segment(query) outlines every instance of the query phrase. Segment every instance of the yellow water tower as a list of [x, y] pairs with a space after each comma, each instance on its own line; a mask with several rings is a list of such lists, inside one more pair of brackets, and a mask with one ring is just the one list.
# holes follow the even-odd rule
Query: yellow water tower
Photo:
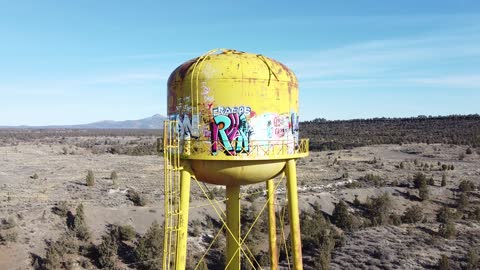
[[271, 269], [277, 269], [278, 265], [274, 201], [274, 178], [285, 172], [287, 191], [293, 263], [295, 269], [302, 269], [302, 265], [296, 171], [295, 160], [308, 155], [308, 139], [299, 139], [298, 90], [298, 82], [293, 72], [281, 63], [262, 55], [222, 49], [210, 51], [199, 57], [186, 62], [173, 71], [168, 80], [168, 119], [165, 123], [164, 136], [165, 178], [165, 231], [163, 269], [185, 269], [187, 249], [188, 214], [191, 179], [207, 183], [226, 186], [226, 221], [218, 214], [227, 231], [227, 246], [226, 251], [227, 269], [236, 270], [240, 269], [243, 240], [240, 234], [240, 186], [262, 182], [266, 182], [269, 223], [270, 257]]

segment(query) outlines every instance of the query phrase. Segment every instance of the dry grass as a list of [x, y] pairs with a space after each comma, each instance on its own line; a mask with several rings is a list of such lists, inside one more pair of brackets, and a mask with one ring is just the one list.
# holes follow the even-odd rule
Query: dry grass
[[[343, 233], [345, 240], [332, 251], [331, 269], [400, 269], [427, 268], [435, 266], [442, 255], [449, 256], [451, 269], [460, 269], [467, 264], [466, 256], [473, 247], [480, 251], [480, 223], [469, 218], [475, 216], [475, 208], [480, 205], [480, 193], [476, 190], [480, 183], [480, 159], [476, 149], [459, 161], [459, 153], [466, 153], [467, 147], [443, 145], [409, 144], [372, 146], [339, 151], [313, 152], [310, 157], [297, 163], [301, 207], [303, 211], [313, 211], [312, 206], [318, 203], [327, 219], [332, 213], [335, 205], [342, 199], [360, 224], [357, 231]], [[81, 202], [84, 206], [86, 223], [92, 235], [91, 241], [98, 246], [108, 224], [131, 224], [138, 235], [143, 235], [155, 219], [162, 223], [163, 203], [163, 159], [157, 155], [135, 156], [112, 154], [77, 146], [107, 139], [109, 143], [124, 138], [108, 137], [96, 138], [69, 137], [64, 139], [49, 137], [0, 148], [0, 218], [16, 217], [17, 241], [0, 246], [0, 269], [27, 268], [32, 254], [45, 258], [46, 241], [56, 241], [66, 229], [65, 217]], [[195, 223], [196, 231], [189, 239], [189, 250], [192, 257], [198, 258], [208, 245], [218, 227], [218, 220], [214, 211], [208, 207], [199, 207], [208, 203], [196, 184], [192, 183], [191, 202], [193, 208], [190, 214], [190, 220]], [[370, 227], [364, 222], [368, 217], [365, 207], [369, 199], [380, 196], [385, 193], [391, 197], [391, 212], [399, 218], [415, 205], [422, 208], [422, 220], [414, 215], [404, 218], [415, 222], [396, 226], [390, 224]], [[456, 237], [448, 239], [438, 237], [439, 223], [436, 218], [437, 211], [444, 206], [455, 207], [460, 197], [459, 185], [463, 181], [470, 181], [462, 186], [469, 202], [461, 214], [467, 219], [455, 219]], [[418, 189], [414, 189], [413, 176], [419, 172], [425, 174], [428, 180], [433, 177], [433, 186], [428, 184], [429, 198], [423, 202], [419, 201]], [[259, 210], [266, 199], [262, 194], [249, 196], [241, 203]], [[143, 207], [134, 206], [128, 197], [134, 190], [149, 203]], [[256, 235], [252, 249], [259, 250], [268, 248], [264, 237]], [[87, 169], [95, 173], [95, 186], [87, 187], [85, 179]], [[305, 253], [306, 269], [312, 269], [314, 259]], [[280, 207], [285, 196], [285, 190], [281, 187], [276, 204]], [[241, 190], [258, 191], [266, 186], [262, 183]], [[223, 190], [214, 191], [218, 200], [222, 200]], [[442, 170], [445, 164], [454, 170]], [[113, 170], [117, 175], [113, 186]], [[446, 180], [445, 186], [441, 185], [442, 179]], [[215, 254], [220, 254], [220, 244]], [[217, 257], [207, 257], [212, 261]], [[208, 216], [214, 219], [204, 219]]]

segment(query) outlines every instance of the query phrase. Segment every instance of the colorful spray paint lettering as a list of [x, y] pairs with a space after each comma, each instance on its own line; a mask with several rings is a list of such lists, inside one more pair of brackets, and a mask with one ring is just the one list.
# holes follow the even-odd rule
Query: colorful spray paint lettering
[[278, 115], [273, 118], [274, 134], [274, 138], [276, 139], [280, 139], [284, 137], [289, 133], [290, 126], [290, 119], [284, 115]]
[[226, 115], [220, 115], [214, 116], [213, 121], [211, 124], [211, 131], [212, 153], [215, 156], [218, 152], [219, 148], [222, 148], [227, 155], [235, 155], [239, 153], [249, 153], [249, 126], [245, 114], [233, 113]]
[[291, 125], [290, 114], [286, 113], [283, 114], [267, 113], [266, 114], [258, 115], [250, 119], [250, 124], [252, 127], [253, 136], [252, 140], [264, 142], [272, 141], [268, 143], [284, 143], [281, 141], [288, 140], [291, 136]]
[[299, 115], [296, 113], [291, 113], [291, 126], [292, 132], [294, 139], [295, 144], [295, 148], [297, 148], [299, 144]]
[[233, 107], [216, 107], [212, 109], [212, 112], [214, 116], [221, 115], [227, 115], [236, 113], [240, 115], [250, 116], [251, 112], [251, 107], [247, 106], [235, 106]]
[[195, 139], [199, 138], [199, 128], [198, 130], [199, 123], [199, 119], [198, 115], [194, 115], [191, 120], [188, 115], [184, 115], [182, 118], [179, 114], [176, 117], [177, 123], [177, 130], [179, 135], [181, 139], [188, 139], [193, 138]]
[[193, 139], [209, 140], [211, 144], [211, 154], [216, 155], [221, 152], [231, 156], [235, 156], [241, 154], [248, 154], [251, 150], [251, 148], [260, 146], [265, 147], [276, 145], [287, 145], [289, 153], [299, 147], [299, 116], [296, 112], [276, 114], [278, 113], [267, 113], [260, 115], [256, 115], [249, 106], [237, 106], [233, 107], [219, 107], [213, 108], [211, 118], [200, 118], [199, 115], [183, 114], [170, 115], [170, 119], [177, 121], [176, 131], [181, 141]]

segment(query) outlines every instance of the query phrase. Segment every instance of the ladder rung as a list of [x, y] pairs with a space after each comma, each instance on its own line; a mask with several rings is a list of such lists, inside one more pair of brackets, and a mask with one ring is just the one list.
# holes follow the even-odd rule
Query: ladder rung
[[180, 176], [179, 171], [183, 170], [180, 160], [180, 140], [178, 132], [173, 132], [176, 128], [178, 122], [167, 120], [165, 123], [165, 129], [170, 132], [165, 132], [164, 145], [165, 152], [164, 150], [165, 166], [164, 170], [165, 176], [165, 182], [166, 184], [164, 194], [167, 201], [168, 207], [165, 211], [165, 230], [169, 243], [171, 243], [167, 246], [173, 250], [166, 255], [167, 265], [172, 267], [171, 263], [175, 263], [175, 249], [177, 244], [176, 242], [179, 231], [178, 223], [180, 195]]

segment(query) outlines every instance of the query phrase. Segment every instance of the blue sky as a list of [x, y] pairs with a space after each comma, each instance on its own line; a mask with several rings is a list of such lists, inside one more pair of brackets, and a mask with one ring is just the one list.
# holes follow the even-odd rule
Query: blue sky
[[166, 113], [166, 80], [172, 70], [183, 62], [214, 48], [229, 48], [263, 54], [283, 62], [295, 72], [300, 82], [300, 116], [304, 121], [316, 118], [339, 119], [480, 113], [480, 1], [379, 1], [219, 1], [36, 1], [0, 1], [0, 125], [24, 125], [76, 124], [108, 119], [115, 120], [135, 119]]

